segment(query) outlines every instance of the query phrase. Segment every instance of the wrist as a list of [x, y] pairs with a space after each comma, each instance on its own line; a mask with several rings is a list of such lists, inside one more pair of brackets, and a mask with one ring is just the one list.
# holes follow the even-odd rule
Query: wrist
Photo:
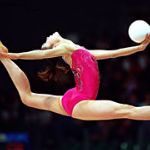
[[13, 53], [9, 53], [10, 59], [15, 59], [13, 60], [18, 59], [20, 58], [20, 54]]
[[17, 53], [15, 54], [16, 56], [15, 57], [16, 59], [20, 59], [21, 57], [21, 53]]
[[140, 44], [139, 47], [139, 51], [143, 51], [146, 47], [146, 45], [142, 44]]

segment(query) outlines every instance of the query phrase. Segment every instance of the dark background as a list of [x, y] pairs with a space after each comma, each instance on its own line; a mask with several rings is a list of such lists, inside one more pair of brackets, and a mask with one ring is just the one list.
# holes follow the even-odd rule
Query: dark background
[[[73, 41], [85, 46], [86, 48], [113, 49], [135, 45], [128, 37], [128, 26], [135, 20], [141, 19], [150, 23], [150, 0], [138, 1], [140, 0], [113, 1], [109, 0], [89, 1], [76, 1], [72, 0], [68, 1], [49, 0], [41, 1], [32, 0], [28, 1], [22, 0], [0, 0], [0, 40], [8, 47], [10, 52], [22, 52], [40, 48], [48, 36], [57, 30], [63, 36], [73, 40]], [[70, 149], [75, 150], [97, 150], [101, 149], [112, 150], [149, 150], [150, 146], [149, 142], [150, 136], [150, 121], [112, 120], [110, 121], [92, 121], [88, 122], [72, 119], [68, 117], [64, 117], [48, 112], [33, 109], [23, 105], [17, 92], [4, 67], [0, 64], [0, 149], [17, 150], [18, 146], [20, 150], [24, 149], [35, 150], [66, 150]], [[121, 58], [99, 61], [99, 67], [101, 71], [101, 87], [97, 99], [110, 99], [118, 102], [132, 104], [138, 106], [150, 103], [149, 69], [150, 63], [149, 46], [146, 51], [135, 54], [131, 56]], [[19, 60], [15, 61], [19, 66], [27, 75], [31, 83], [32, 91], [40, 93], [59, 94], [63, 94], [68, 89], [74, 86], [73, 77], [71, 70], [66, 74], [62, 71], [55, 68], [58, 63], [64, 64], [60, 57], [51, 60], [29, 61]], [[53, 78], [47, 82], [42, 81], [36, 74], [47, 66], [51, 67]], [[17, 135], [24, 133], [27, 135], [23, 138], [17, 139]], [[14, 135], [9, 140], [6, 138], [10, 132]]]

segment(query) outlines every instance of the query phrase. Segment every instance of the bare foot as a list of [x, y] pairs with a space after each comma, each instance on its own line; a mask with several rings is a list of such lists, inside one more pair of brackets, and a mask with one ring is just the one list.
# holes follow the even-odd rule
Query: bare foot
[[3, 52], [8, 53], [8, 49], [4, 46], [2, 42], [0, 40], [0, 52]]

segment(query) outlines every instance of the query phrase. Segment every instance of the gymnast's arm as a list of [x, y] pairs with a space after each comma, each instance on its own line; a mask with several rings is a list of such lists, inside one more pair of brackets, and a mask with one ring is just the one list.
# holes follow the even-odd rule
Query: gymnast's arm
[[146, 38], [146, 40], [139, 45], [137, 46], [135, 46], [124, 48], [119, 49], [115, 50], [89, 50], [93, 56], [96, 56], [94, 57], [98, 60], [112, 58], [116, 58], [118, 57], [130, 55], [140, 51], [142, 51], [147, 47], [150, 42], [150, 36], [149, 34]]
[[1, 53], [1, 55], [5, 58], [16, 59], [31, 60], [37, 60], [56, 57], [62, 56], [68, 52], [66, 47], [65, 44], [62, 44], [58, 46], [51, 49], [41, 50], [34, 50], [26, 52], [16, 53]]

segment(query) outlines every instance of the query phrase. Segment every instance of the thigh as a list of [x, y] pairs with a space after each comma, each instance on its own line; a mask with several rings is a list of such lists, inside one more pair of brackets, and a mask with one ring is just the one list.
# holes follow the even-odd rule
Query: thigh
[[27, 99], [26, 101], [26, 105], [30, 106], [31, 107], [43, 110], [51, 111], [62, 115], [68, 116], [64, 109], [63, 108], [61, 101], [62, 101], [62, 96], [52, 95], [47, 94], [43, 94], [31, 93], [32, 94], [25, 98]]
[[124, 107], [125, 105], [108, 100], [84, 100], [75, 105], [75, 106], [72, 113], [72, 117], [75, 118], [83, 120], [106, 120], [113, 119], [124, 118], [126, 116], [127, 112], [128, 109], [124, 109]]

